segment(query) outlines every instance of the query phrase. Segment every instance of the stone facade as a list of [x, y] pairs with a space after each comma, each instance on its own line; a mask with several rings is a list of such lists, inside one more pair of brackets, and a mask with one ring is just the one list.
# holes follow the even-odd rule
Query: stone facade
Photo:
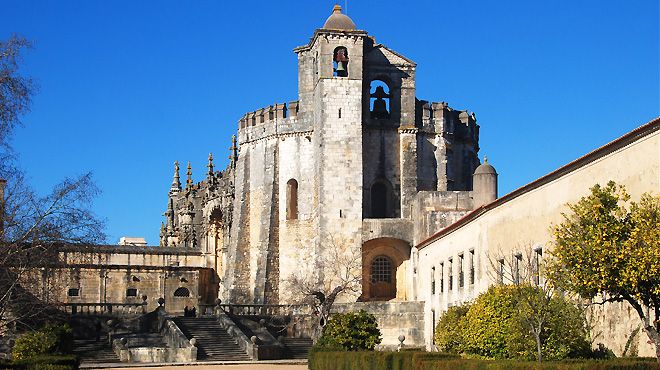
[[[240, 119], [230, 167], [221, 173], [212, 171], [212, 161], [206, 181], [181, 187], [176, 169], [161, 237], [161, 245], [196, 250], [209, 257], [216, 251], [218, 263], [212, 267], [220, 279], [220, 297], [235, 303], [292, 303], [293, 298], [286, 282], [300, 274], [327, 284], [329, 272], [317, 267], [332, 249], [341, 248], [342, 253], [362, 255], [362, 292], [343, 299], [348, 301], [406, 299], [411, 288], [410, 252], [413, 244], [472, 209], [472, 174], [479, 164], [477, 154], [479, 129], [473, 112], [453, 110], [445, 103], [429, 103], [415, 96], [416, 63], [375, 41], [366, 31], [338, 28], [329, 20], [323, 28], [316, 30], [308, 44], [294, 49], [298, 57], [299, 100], [285, 104], [276, 104], [246, 114]], [[372, 266], [378, 257], [385, 272], [376, 277], [371, 273]], [[212, 218], [222, 214], [220, 224]]]

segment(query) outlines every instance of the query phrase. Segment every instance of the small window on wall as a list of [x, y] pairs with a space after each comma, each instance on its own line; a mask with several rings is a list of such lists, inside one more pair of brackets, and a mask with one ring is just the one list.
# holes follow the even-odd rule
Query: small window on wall
[[174, 293], [174, 297], [190, 297], [190, 292], [187, 288], [183, 287], [180, 287], [176, 289]]
[[459, 266], [459, 288], [462, 288], [464, 285], [464, 270], [463, 266], [464, 260], [464, 256], [463, 254], [459, 254], [458, 259], [459, 257], [459, 262], [458, 260]]
[[498, 284], [502, 284], [504, 283], [505, 265], [505, 260], [503, 259], [498, 259], [497, 264], [497, 282]]
[[436, 286], [435, 277], [435, 267], [432, 267], [431, 270], [431, 293], [433, 296], [436, 292], [435, 291], [435, 284]]
[[453, 260], [450, 258], [448, 261], [448, 288], [450, 291], [453, 290]]
[[520, 272], [522, 261], [522, 254], [516, 254], [514, 255], [513, 268], [513, 283], [516, 284], [520, 284], [521, 274], [521, 270]]
[[72, 288], [68, 289], [68, 294], [66, 294], [70, 297], [77, 297], [81, 294], [79, 294], [79, 289], [77, 288]]
[[441, 293], [444, 292], [444, 263], [440, 263], [440, 291]]
[[540, 285], [542, 281], [541, 274], [541, 268], [543, 252], [541, 247], [537, 247], [539, 248], [534, 249], [534, 253], [533, 257], [534, 259], [533, 264], [534, 272], [533, 270], [534, 276], [534, 281], [535, 285], [539, 286]]
[[347, 48], [342, 46], [340, 46], [334, 49], [333, 56], [333, 76], [338, 77], [348, 77], [348, 68], [349, 58]]
[[298, 182], [294, 179], [290, 179], [287, 183], [287, 188], [286, 219], [288, 220], [294, 220], [298, 219]]
[[126, 291], [126, 297], [137, 297], [137, 289], [135, 288], [128, 288]]
[[475, 254], [474, 250], [470, 250], [469, 254], [470, 260], [470, 275], [469, 284], [472, 285], [475, 283]]
[[385, 119], [390, 118], [390, 88], [386, 83], [380, 80], [372, 80], [370, 86], [370, 117], [373, 119]]

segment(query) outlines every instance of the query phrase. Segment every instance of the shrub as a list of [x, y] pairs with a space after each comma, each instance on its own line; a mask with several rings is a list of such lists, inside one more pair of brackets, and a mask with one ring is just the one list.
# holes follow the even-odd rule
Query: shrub
[[27, 359], [32, 357], [50, 354], [63, 354], [72, 352], [73, 341], [72, 330], [70, 326], [65, 324], [58, 326], [47, 325], [40, 330], [26, 333], [17, 338], [12, 351], [13, 359], [18, 360]]
[[373, 350], [375, 346], [381, 342], [381, 334], [378, 328], [375, 316], [361, 309], [359, 312], [355, 313], [334, 314], [330, 319], [317, 343], [318, 346], [323, 347], [335, 348], [352, 351], [363, 350]]
[[589, 346], [582, 312], [576, 306], [559, 296], [554, 296], [549, 299], [543, 297], [546, 293], [539, 288], [527, 285], [501, 285], [490, 287], [488, 291], [482, 294], [471, 304], [450, 309], [440, 319], [436, 327], [435, 335], [436, 343], [441, 350], [454, 353], [461, 353], [480, 358], [532, 360], [536, 359], [536, 341], [524, 319], [530, 312], [524, 308], [530, 302], [544, 305], [542, 309], [547, 310], [546, 321], [540, 336], [542, 345], [541, 351], [545, 360], [556, 360], [571, 357], [587, 357], [589, 353]]
[[466, 305], [450, 307], [440, 318], [436, 326], [434, 338], [435, 340], [435, 344], [441, 351], [451, 353], [458, 353], [462, 352], [461, 346], [463, 342], [462, 336], [463, 330], [461, 324], [465, 321], [464, 319], [470, 306]]

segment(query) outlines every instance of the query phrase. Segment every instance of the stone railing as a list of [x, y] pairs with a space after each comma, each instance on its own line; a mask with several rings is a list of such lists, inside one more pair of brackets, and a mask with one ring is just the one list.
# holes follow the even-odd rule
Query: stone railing
[[218, 309], [230, 315], [246, 316], [281, 315], [293, 315], [308, 314], [312, 312], [310, 305], [279, 305], [257, 304], [221, 304], [212, 306], [215, 313]]
[[146, 313], [147, 302], [141, 303], [63, 303], [56, 306], [61, 310], [72, 315], [101, 315], [124, 316], [134, 316]]
[[250, 358], [254, 360], [258, 360], [258, 353], [259, 355], [258, 347], [256, 340], [252, 340], [246, 336], [240, 328], [236, 325], [232, 319], [225, 314], [221, 312], [216, 312], [216, 316], [217, 320], [220, 325], [234, 340], [236, 344], [238, 344], [241, 349], [247, 353]]

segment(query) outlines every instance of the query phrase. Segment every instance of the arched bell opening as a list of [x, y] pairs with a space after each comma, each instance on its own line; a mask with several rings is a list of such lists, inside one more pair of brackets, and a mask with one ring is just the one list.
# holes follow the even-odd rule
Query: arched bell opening
[[388, 84], [381, 80], [376, 79], [371, 81], [370, 86], [370, 119], [389, 119], [391, 115], [390, 98], [390, 88]]
[[361, 300], [366, 301], [386, 301], [394, 299], [405, 300], [407, 296], [406, 279], [406, 272], [408, 267], [410, 256], [410, 245], [406, 242], [402, 240], [393, 238], [377, 238], [364, 243], [362, 249], [362, 261], [363, 271], [362, 275], [363, 285]]
[[348, 52], [347, 48], [343, 46], [338, 46], [340, 47], [335, 48], [333, 52], [333, 76], [338, 77], [348, 77], [348, 67], [349, 59]]

